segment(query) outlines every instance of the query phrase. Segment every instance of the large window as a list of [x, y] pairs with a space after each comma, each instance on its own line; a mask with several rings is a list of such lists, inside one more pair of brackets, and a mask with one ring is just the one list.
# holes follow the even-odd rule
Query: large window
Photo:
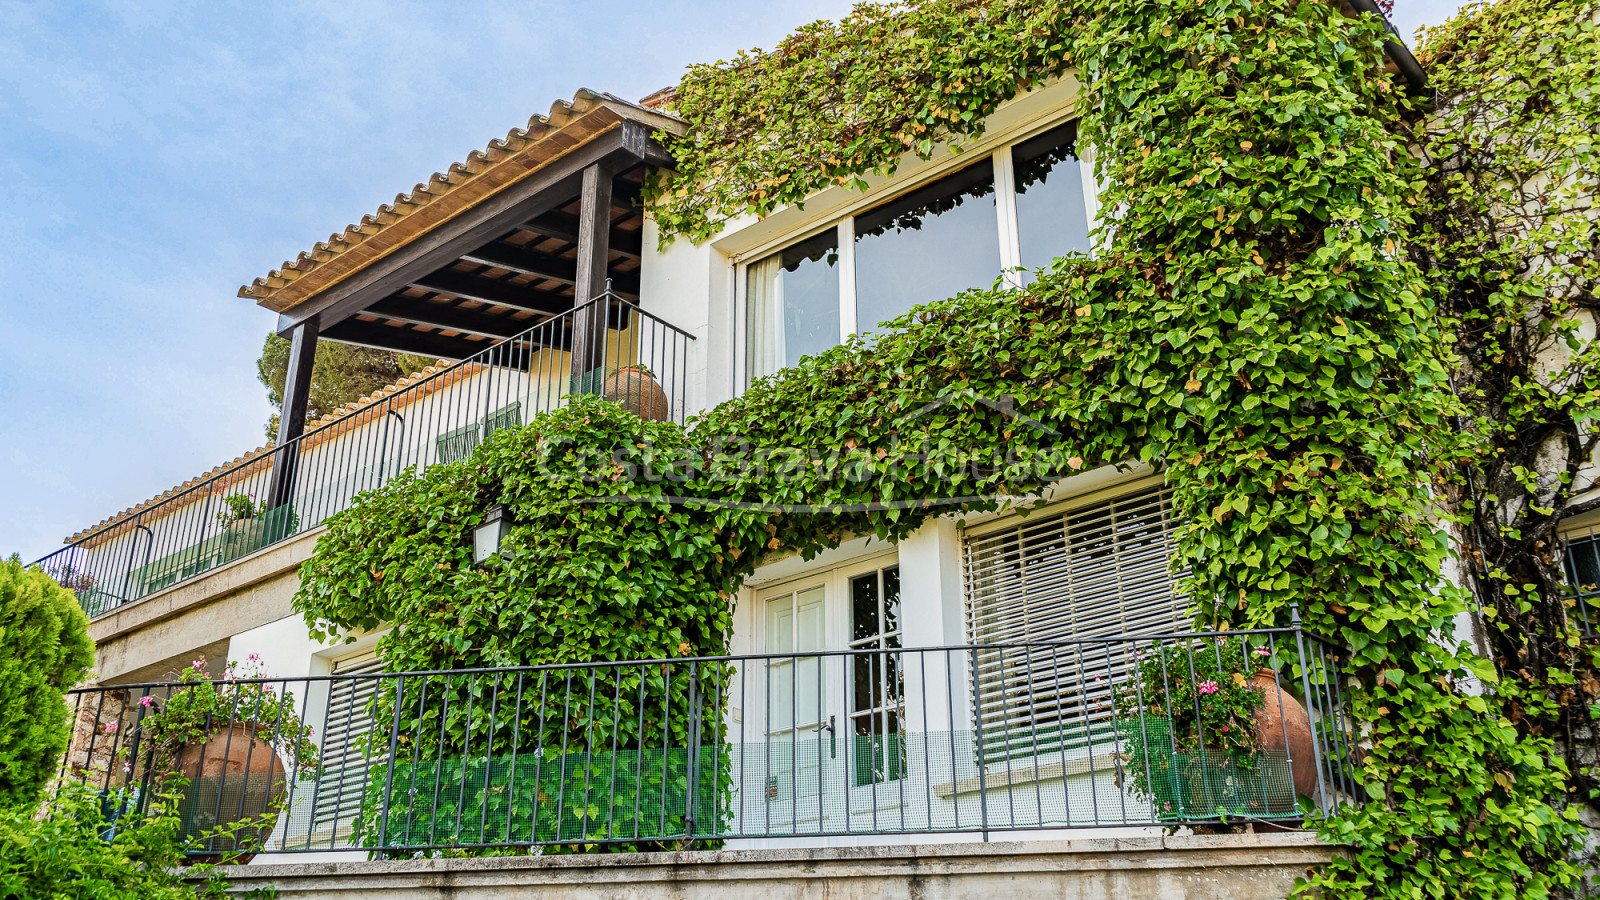
[[1089, 251], [1091, 176], [1075, 155], [1075, 125], [1067, 123], [1003, 148], [952, 173], [938, 177], [880, 205], [839, 221], [835, 226], [744, 266], [743, 367], [747, 383], [829, 348], [850, 335], [871, 333], [918, 305], [956, 295], [969, 288], [986, 287], [1004, 272], [1018, 271], [1013, 283], [1024, 283], [1027, 270], [1042, 268], [1063, 254]]

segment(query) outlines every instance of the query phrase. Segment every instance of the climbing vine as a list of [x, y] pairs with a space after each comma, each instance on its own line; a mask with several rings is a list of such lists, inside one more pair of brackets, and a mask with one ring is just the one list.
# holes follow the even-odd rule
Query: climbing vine
[[1485, 647], [1506, 677], [1500, 690], [1508, 716], [1523, 736], [1553, 740], [1568, 771], [1565, 800], [1583, 810], [1591, 830], [1600, 820], [1594, 712], [1600, 699], [1600, 653], [1592, 610], [1579, 610], [1565, 583], [1559, 531], [1562, 521], [1600, 508], [1591, 464], [1600, 439], [1593, 426], [1600, 396], [1600, 345], [1592, 340], [1600, 257], [1595, 200], [1600, 183], [1600, 150], [1594, 139], [1600, 118], [1600, 19], [1593, 4], [1506, 2], [1465, 14], [1429, 35], [1429, 63], [1439, 95], [1430, 115], [1417, 121], [1411, 142], [1428, 175], [1416, 236], [1406, 244], [1408, 255], [1430, 274], [1454, 359], [1453, 384], [1463, 403], [1462, 431], [1477, 440], [1473, 453], [1461, 457], [1458, 482], [1447, 495], [1460, 514], [1465, 567], [1483, 615]]
[[[1163, 469], [1182, 527], [1178, 552], [1200, 622], [1221, 627], [1286, 626], [1292, 604], [1314, 628], [1345, 643], [1365, 802], [1318, 826], [1351, 851], [1312, 875], [1307, 886], [1331, 897], [1553, 896], [1577, 879], [1570, 769], [1549, 732], [1530, 726], [1526, 678], [1471, 654], [1454, 625], [1480, 599], [1447, 584], [1453, 527], [1469, 529], [1475, 555], [1486, 547], [1481, 476], [1511, 442], [1493, 437], [1499, 381], [1460, 378], [1522, 329], [1575, 345], [1573, 366], [1588, 366], [1586, 344], [1567, 322], [1589, 294], [1547, 299], [1590, 268], [1525, 293], [1514, 269], [1475, 294], [1436, 274], [1479, 252], [1481, 273], [1507, 272], [1502, 244], [1462, 251], [1463, 234], [1480, 243], [1497, 206], [1474, 207], [1447, 177], [1478, 149], [1412, 152], [1454, 126], [1411, 101], [1382, 70], [1380, 27], [1324, 4], [1289, 0], [1105, 0], [1084, 4], [952, 1], [862, 8], [846, 22], [806, 27], [774, 51], [690, 70], [674, 106], [694, 127], [675, 148], [680, 166], [651, 185], [662, 233], [706, 240], [730, 217], [765, 214], [824, 188], [891, 172], [899, 159], [979, 135], [985, 117], [1020, 90], [1063, 76], [1080, 79], [1080, 145], [1091, 148], [1103, 191], [1099, 254], [1061, 259], [1022, 289], [977, 290], [914, 310], [876, 338], [857, 338], [758, 383], [685, 428], [641, 421], [587, 398], [492, 439], [468, 460], [396, 481], [335, 518], [304, 573], [297, 608], [321, 628], [393, 626], [383, 649], [394, 669], [694, 655], [720, 651], [731, 596], [764, 552], [817, 552], [857, 533], [899, 539], [939, 511], [989, 508], [1087, 467], [1141, 460]], [[470, 532], [497, 501], [517, 513], [511, 564], [488, 569], [467, 565]], [[1509, 563], [1525, 550], [1512, 547], [1489, 565], [1504, 597], [1559, 597], [1559, 576], [1536, 582]], [[1586, 373], [1552, 425], [1572, 436], [1593, 405]], [[1004, 397], [1047, 429], [1019, 429], [977, 396]], [[1558, 379], [1511, 405], [1548, 418]], [[1544, 317], [1508, 330], [1495, 317], [1531, 307]], [[1566, 647], [1569, 632], [1544, 618], [1533, 626]], [[1527, 34], [1534, 5], [1505, 6]], [[1462, 27], [1451, 38], [1468, 60], [1474, 31]], [[1581, 32], [1585, 6], [1557, 7]]]

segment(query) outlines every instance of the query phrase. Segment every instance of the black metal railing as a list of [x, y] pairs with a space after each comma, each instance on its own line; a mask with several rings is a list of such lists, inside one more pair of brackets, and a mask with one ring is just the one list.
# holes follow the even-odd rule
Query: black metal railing
[[[290, 442], [240, 462], [42, 558], [37, 564], [76, 594], [88, 615], [98, 615], [310, 529], [346, 507], [358, 492], [378, 487], [405, 469], [462, 459], [497, 429], [517, 426], [575, 393], [602, 394], [649, 418], [682, 422], [686, 414], [688, 345], [695, 337], [609, 293], [568, 312], [541, 321], [520, 334], [402, 388]], [[276, 504], [267, 502], [274, 464], [282, 456], [288, 477]]]
[[[415, 852], [428, 849], [626, 843], [650, 846], [741, 838], [995, 831], [1262, 820], [1291, 824], [1335, 811], [1355, 794], [1351, 736], [1335, 651], [1297, 628], [1002, 645], [833, 651], [204, 683], [127, 685], [74, 691], [77, 724], [62, 774], [98, 787], [112, 811], [143, 809], [174, 771], [186, 777], [179, 813], [204, 850]], [[207, 829], [242, 822], [245, 834], [218, 835]]]

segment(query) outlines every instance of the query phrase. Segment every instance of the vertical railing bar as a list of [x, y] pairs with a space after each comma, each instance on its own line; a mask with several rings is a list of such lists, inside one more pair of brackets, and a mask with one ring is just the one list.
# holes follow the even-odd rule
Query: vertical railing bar
[[[928, 651], [920, 649], [915, 652], [919, 665], [920, 698], [922, 730], [922, 758], [924, 773], [924, 783], [927, 814], [927, 828], [932, 831], [933, 821], [933, 811], [931, 757], [929, 751], [929, 732], [928, 701], [929, 685], [927, 677], [926, 658]], [[906, 754], [909, 761], [909, 747]]]
[[646, 696], [645, 685], [647, 672], [642, 664], [638, 667], [638, 698], [636, 702], [638, 717], [635, 740], [636, 750], [635, 773], [634, 777], [635, 785], [634, 789], [635, 805], [633, 817], [633, 840], [640, 838], [642, 797], [644, 791], [645, 717]]
[[[1305, 639], [1297, 602], [1291, 601], [1290, 608], [1292, 628], [1295, 636], [1301, 671], [1303, 696], [1311, 697], [1308, 668], [1306, 662]], [[1322, 756], [1317, 735], [1313, 731], [1312, 738], [1312, 746], [1313, 762], [1316, 767], [1318, 792], [1319, 809], [1325, 810], [1329, 808], [1326, 783], [1323, 771]]]
[[[1050, 645], [1051, 658], [1052, 682], [1056, 690], [1055, 706], [1056, 720], [1056, 734], [1055, 739], [1062, 765], [1063, 815], [1066, 824], [1070, 827], [1072, 820], [1072, 804], [1070, 792], [1070, 781], [1067, 775], [1068, 759], [1068, 749], [1066, 729], [1063, 717], [1063, 699], [1061, 695], [1061, 687], [1063, 683], [1060, 676], [1059, 655], [1062, 644], [1053, 641]], [[1088, 752], [1091, 757], [1093, 752], [1091, 747]]]
[[466, 713], [463, 723], [463, 735], [459, 773], [459, 783], [457, 804], [455, 809], [452, 845], [460, 845], [466, 812], [466, 792], [473, 722], [473, 710], [476, 703], [476, 686], [479, 673], [470, 674], [467, 682]]
[[698, 661], [690, 659], [688, 676], [689, 684], [687, 751], [686, 755], [687, 769], [685, 780], [685, 838], [690, 839], [694, 836], [697, 809], [698, 769], [703, 711], [703, 700], [699, 679]]
[[[363, 770], [361, 774], [361, 785], [358, 796], [364, 798], [372, 784], [373, 759], [377, 734], [375, 720], [368, 717], [366, 732], [363, 739], [366, 748]], [[352, 685], [350, 709], [347, 714], [353, 718], [357, 697], [357, 687], [364, 679], [354, 676], [349, 676]], [[374, 683], [372, 695], [366, 703], [376, 707], [377, 685]], [[342, 793], [344, 783], [342, 778], [339, 786]], [[339, 804], [342, 808], [342, 796]], [[351, 732], [347, 727], [346, 734]]]
[[428, 688], [428, 676], [422, 674], [420, 687], [418, 691], [418, 708], [416, 716], [417, 740], [413, 747], [410, 782], [406, 795], [406, 812], [405, 834], [408, 844], [414, 842], [414, 820], [417, 810], [417, 794], [416, 783], [422, 760], [422, 729], [427, 709], [426, 704]]
[[1077, 643], [1074, 648], [1078, 660], [1079, 680], [1083, 702], [1083, 717], [1086, 759], [1090, 774], [1091, 791], [1090, 795], [1093, 818], [1096, 825], [1103, 824], [1098, 797], [1098, 774], [1094, 758], [1095, 754], [1095, 743], [1092, 726], [1090, 722], [1090, 690], [1087, 675], [1088, 669], [1084, 659], [1082, 643]]
[[[385, 781], [377, 847], [384, 848], [389, 847], [388, 836], [388, 828], [392, 801], [394, 772], [396, 765], [399, 733], [404, 696], [405, 675], [401, 674], [397, 676], [393, 718], [385, 762]], [[375, 685], [374, 697], [377, 696]]]
[[[1039, 729], [1038, 712], [1039, 704], [1033, 675], [1032, 644], [1024, 644], [1022, 649], [1024, 654], [1024, 675], [1027, 686], [1027, 695], [1031, 700], [1033, 709], [1030, 733], [1032, 764], [1034, 772], [1033, 787], [1036, 804], [1037, 825], [1043, 826], [1045, 819], [1042, 803], [1043, 796], [1039, 758], [1038, 733]], [[1065, 780], [1065, 768], [1063, 764], [1063, 780]]]
[[667, 789], [669, 778], [668, 761], [671, 751], [672, 737], [670, 725], [670, 717], [672, 686], [672, 663], [662, 663], [663, 685], [663, 708], [662, 719], [663, 731], [662, 772], [659, 803], [659, 833], [663, 839], [668, 836], [667, 825]]
[[443, 700], [435, 749], [435, 770], [433, 780], [433, 793], [429, 817], [429, 831], [428, 846], [438, 846], [437, 832], [439, 823], [439, 802], [445, 777], [444, 756], [451, 698], [453, 677], [447, 673], [444, 678]]
[[[1203, 731], [1204, 727], [1201, 715], [1198, 686], [1199, 682], [1194, 663], [1194, 639], [1190, 639], [1185, 645], [1186, 659], [1189, 673], [1196, 725], [1196, 746], [1204, 759], [1204, 749], [1207, 745], [1205, 740]], [[1176, 723], [1174, 722], [1174, 739], [1176, 739]], [[1208, 814], [1206, 818], [1215, 817]], [[1208, 810], [1210, 814], [1215, 810]]]
[[[984, 843], [989, 841], [989, 833], [987, 782], [987, 759], [986, 744], [987, 738], [984, 732], [983, 720], [984, 716], [977, 658], [977, 649], [973, 648], [968, 651], [969, 675], [973, 708], [973, 718], [976, 735], [977, 765], [979, 788], [980, 822]], [[1003, 670], [1001, 674], [1002, 690], [1004, 689]]]
[[999, 693], [1001, 704], [1001, 717], [1004, 724], [1001, 733], [1004, 744], [1006, 787], [1006, 794], [1008, 810], [1008, 825], [1014, 827], [1016, 823], [1011, 736], [1013, 727], [1010, 715], [1008, 697], [1010, 691], [1005, 688], [1008, 675], [1005, 665], [1004, 656], [1005, 647], [995, 647], [997, 658], [997, 666], [1000, 673], [1002, 689]]
[[518, 671], [510, 761], [507, 789], [506, 843], [511, 844], [513, 822], [516, 816], [516, 807], [515, 803], [518, 769], [518, 757], [520, 746], [520, 727], [524, 712], [523, 698], [526, 672]]
[[561, 737], [560, 763], [554, 841], [558, 843], [562, 840], [564, 814], [565, 810], [564, 802], [566, 782], [569, 736], [571, 729], [571, 692], [572, 668], [567, 668], [563, 689], [563, 715], [560, 723]]
[[1132, 678], [1138, 710], [1140, 734], [1140, 744], [1144, 758], [1144, 768], [1147, 786], [1152, 790], [1150, 802], [1152, 818], [1159, 820], [1159, 812], [1156, 808], [1156, 799], [1154, 792], [1156, 778], [1149, 752], [1149, 743], [1146, 737], [1148, 730], [1146, 726], [1147, 702], [1143, 695], [1142, 687], [1143, 675], [1141, 664], [1142, 654], [1135, 645], [1134, 677]]
[[[548, 669], [542, 669], [540, 673], [540, 699], [537, 735], [538, 744], [535, 753], [534, 794], [534, 819], [530, 831], [530, 840], [535, 843], [540, 843], [537, 830], [538, 826], [539, 808], [543, 802], [543, 765], [545, 761], [545, 735], [547, 728], [545, 721], [548, 708]], [[555, 811], [556, 830], [559, 834], [559, 805]]]
[[497, 728], [498, 703], [503, 672], [495, 671], [491, 689], [491, 704], [488, 735], [486, 740], [483, 788], [483, 799], [481, 804], [479, 842], [487, 842], [487, 819], [494, 764], [495, 737]]
[[[1104, 646], [1106, 664], [1107, 690], [1111, 711], [1111, 733], [1114, 749], [1121, 730], [1116, 700], [1116, 691], [1114, 686], [1112, 664], [1113, 644], [1108, 640]], [[1111, 753], [1116, 775], [1116, 783], [1120, 784], [1125, 782], [1125, 775], [1122, 765], [1120, 753], [1115, 750]], [[1127, 791], [1118, 791], [1122, 822], [1126, 824], [1129, 820], [1127, 810]], [[1123, 652], [1124, 664], [1126, 661], [1126, 648]], [[1091, 747], [1089, 756], [1093, 757], [1093, 748]], [[1065, 777], [1065, 767], [1063, 773]]]
[[586, 837], [591, 827], [589, 816], [592, 783], [593, 749], [593, 730], [596, 719], [597, 677], [595, 668], [588, 668], [586, 672], [589, 683], [589, 704], [587, 720], [584, 724], [585, 746], [584, 790], [579, 837]]
[[622, 667], [619, 663], [614, 669], [612, 705], [613, 703], [610, 778], [606, 811], [606, 836], [609, 841], [615, 836], [616, 787], [619, 746], [620, 717], [622, 710]]

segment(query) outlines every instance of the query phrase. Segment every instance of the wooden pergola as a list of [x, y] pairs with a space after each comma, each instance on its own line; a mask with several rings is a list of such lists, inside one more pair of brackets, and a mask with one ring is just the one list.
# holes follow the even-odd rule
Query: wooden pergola
[[[548, 319], [573, 311], [609, 288], [626, 299], [638, 301], [644, 218], [638, 201], [647, 170], [673, 162], [653, 134], [682, 128], [672, 116], [585, 90], [466, 163], [457, 165], [292, 263], [241, 289], [239, 294], [279, 313], [277, 333], [292, 341], [276, 447], [287, 448], [302, 434], [317, 343], [321, 339], [452, 360], [466, 359]], [[593, 370], [607, 317], [586, 312], [575, 316], [569, 333], [573, 374]], [[284, 504], [294, 453], [277, 452], [267, 507]]]

